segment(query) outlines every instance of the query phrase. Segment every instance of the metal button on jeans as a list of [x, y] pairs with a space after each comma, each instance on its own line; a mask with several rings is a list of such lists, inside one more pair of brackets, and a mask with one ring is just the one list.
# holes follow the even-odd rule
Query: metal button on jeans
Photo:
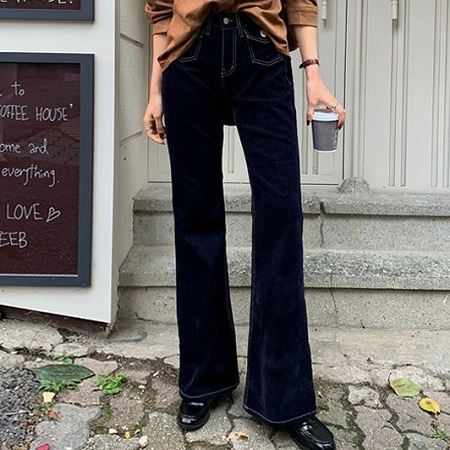
[[224, 23], [227, 24], [231, 21], [231, 19], [227, 17], [224, 17], [223, 20]]
[[260, 34], [262, 37], [266, 37], [268, 35], [262, 30], [260, 30]]

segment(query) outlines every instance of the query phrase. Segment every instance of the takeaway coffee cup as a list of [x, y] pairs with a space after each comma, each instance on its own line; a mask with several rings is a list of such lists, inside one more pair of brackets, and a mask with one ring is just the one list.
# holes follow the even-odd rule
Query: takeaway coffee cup
[[320, 152], [333, 152], [337, 150], [338, 130], [337, 126], [339, 117], [337, 113], [335, 112], [324, 109], [318, 109], [314, 111], [312, 121], [313, 149]]

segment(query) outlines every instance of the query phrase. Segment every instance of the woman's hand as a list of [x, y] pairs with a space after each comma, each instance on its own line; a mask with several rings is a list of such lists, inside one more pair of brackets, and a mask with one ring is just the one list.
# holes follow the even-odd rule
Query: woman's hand
[[[309, 127], [312, 120], [314, 110], [319, 104], [324, 106], [329, 110], [335, 111], [338, 115], [338, 128], [341, 129], [345, 122], [345, 110], [334, 97], [322, 81], [320, 73], [320, 66], [316, 64], [312, 64], [305, 67], [308, 106], [306, 122]], [[293, 26], [300, 51], [301, 60], [304, 61], [310, 59], [318, 59], [318, 40], [317, 27], [314, 22], [314, 25], [297, 25]]]
[[339, 116], [338, 123], [338, 129], [342, 128], [345, 122], [346, 114], [345, 110], [327, 88], [320, 77], [313, 77], [307, 80], [307, 97], [308, 101], [307, 118], [307, 125], [309, 126], [312, 120], [314, 109], [319, 105], [324, 105], [328, 110], [336, 112]]
[[143, 118], [144, 129], [149, 139], [151, 139], [159, 144], [165, 144], [164, 139], [166, 135], [165, 129], [163, 123], [163, 111], [161, 90], [152, 86], [150, 91], [149, 102]]
[[161, 88], [162, 84], [162, 71], [157, 56], [165, 49], [167, 38], [166, 33], [153, 34], [153, 59], [150, 84], [149, 89], [150, 92], [148, 105], [143, 118], [144, 129], [149, 139], [151, 139], [159, 144], [165, 144], [164, 140], [166, 136], [166, 131], [163, 122], [163, 115], [162, 92]]

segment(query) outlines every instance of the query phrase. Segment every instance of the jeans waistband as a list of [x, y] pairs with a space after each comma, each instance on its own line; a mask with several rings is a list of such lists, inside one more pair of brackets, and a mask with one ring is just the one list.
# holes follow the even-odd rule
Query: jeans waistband
[[213, 27], [220, 27], [224, 29], [234, 28], [238, 29], [241, 36], [242, 36], [242, 25], [251, 20], [249, 16], [244, 12], [212, 12], [206, 19], [203, 24], [205, 34], [209, 35]]

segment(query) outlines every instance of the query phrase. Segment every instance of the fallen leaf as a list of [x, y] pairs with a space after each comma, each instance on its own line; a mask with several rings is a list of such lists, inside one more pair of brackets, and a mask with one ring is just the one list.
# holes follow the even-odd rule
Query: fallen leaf
[[55, 393], [53, 392], [43, 392], [43, 402], [46, 403], [51, 403], [54, 397], [55, 397]]
[[249, 436], [244, 432], [238, 431], [236, 432], [235, 433], [235, 434], [238, 440], [248, 440]]
[[124, 434], [125, 439], [130, 439], [131, 435], [130, 431], [126, 431]]
[[37, 447], [36, 450], [51, 450], [51, 448], [49, 444], [47, 443], [43, 444], [42, 444]]
[[432, 399], [428, 397], [423, 397], [419, 402], [419, 406], [424, 410], [428, 412], [430, 412], [436, 415], [441, 412], [439, 403]]
[[396, 393], [399, 397], [413, 397], [417, 395], [422, 391], [421, 387], [409, 379], [407, 378], [401, 378], [394, 380], [389, 379], [389, 383], [391, 387]]
[[54, 410], [51, 410], [47, 412], [47, 414], [48, 418], [52, 420], [59, 420], [59, 418], [60, 416], [58, 411]]
[[36, 376], [39, 381], [44, 381], [53, 382], [57, 383], [69, 380], [76, 380], [80, 381], [87, 378], [94, 376], [94, 372], [90, 369], [86, 367], [74, 364], [50, 364], [48, 365], [32, 369]]

